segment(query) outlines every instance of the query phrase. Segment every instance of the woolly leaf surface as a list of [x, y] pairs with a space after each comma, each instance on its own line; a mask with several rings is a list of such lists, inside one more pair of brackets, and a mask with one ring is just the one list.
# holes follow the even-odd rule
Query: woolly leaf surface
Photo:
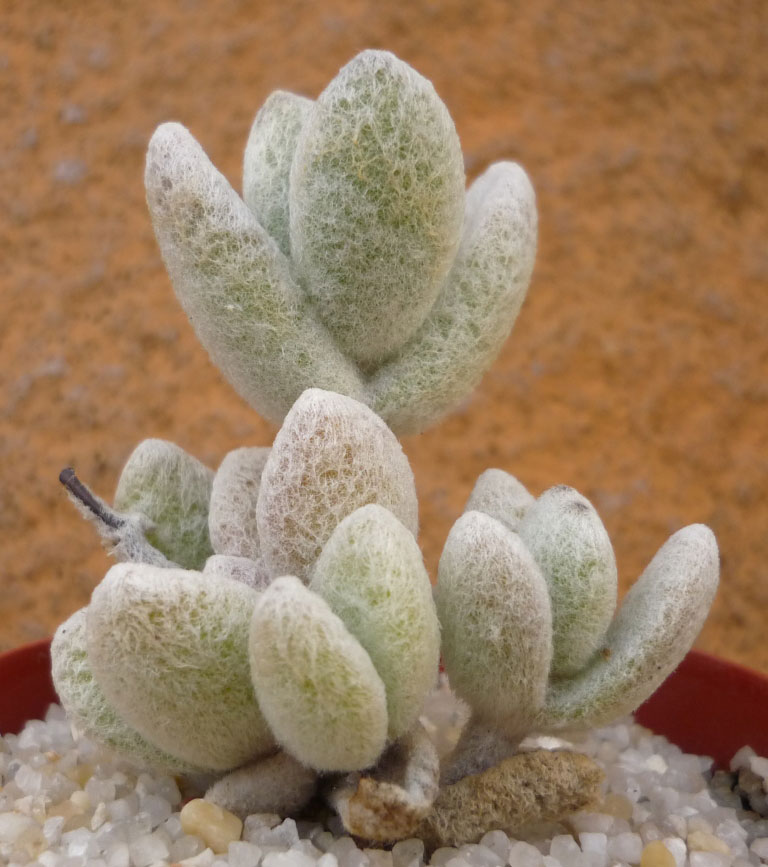
[[263, 590], [271, 581], [272, 577], [267, 570], [262, 559], [254, 560], [244, 557], [217, 554], [209, 557], [203, 570], [203, 575], [215, 580], [219, 578], [225, 578], [241, 582], [255, 590]]
[[499, 521], [511, 530], [516, 532], [523, 518], [535, 499], [515, 477], [500, 469], [487, 469], [478, 478], [469, 498], [464, 511], [479, 511], [489, 515]]
[[305, 580], [324, 546], [339, 523], [355, 510], [370, 503], [377, 503], [388, 509], [415, 535], [418, 524], [417, 500], [412, 472], [400, 445], [394, 435], [369, 408], [351, 398], [310, 388], [296, 402], [277, 435], [262, 475], [257, 508], [257, 524], [264, 561], [272, 575], [295, 575]]
[[399, 435], [417, 433], [435, 423], [450, 411], [475, 388], [497, 355], [514, 324], [528, 288], [536, 253], [537, 217], [534, 191], [523, 169], [515, 163], [504, 162], [492, 165], [470, 188], [467, 195], [463, 234], [454, 264], [435, 303], [421, 327], [400, 351], [377, 370], [370, 381], [371, 405]]
[[555, 677], [573, 675], [588, 662], [604, 637], [615, 611], [617, 594], [617, 571], [614, 552], [606, 530], [592, 504], [574, 489], [560, 484], [544, 492], [529, 509], [518, 530], [521, 538], [531, 552], [547, 582], [552, 604], [553, 630], [553, 655], [551, 675]]
[[229, 452], [224, 458], [213, 479], [208, 522], [211, 542], [215, 553], [258, 560], [261, 556], [256, 519], [256, 507], [262, 472], [270, 452], [270, 448], [254, 447], [244, 447]]
[[196, 770], [193, 766], [161, 750], [128, 725], [108, 700], [92, 673], [87, 654], [86, 629], [86, 609], [82, 608], [57, 628], [51, 644], [52, 676], [57, 695], [70, 719], [89, 737], [134, 762], [139, 764], [178, 772]]
[[161, 124], [149, 143], [145, 175], [147, 199], [155, 232], [173, 287], [202, 344], [239, 394], [264, 416], [279, 423], [297, 397], [309, 386], [320, 386], [353, 395], [361, 395], [363, 388], [357, 368], [339, 352], [326, 329], [317, 321], [310, 303], [292, 278], [288, 261], [245, 203], [212, 164], [190, 133], [178, 123]]
[[268, 98], [255, 117], [245, 150], [243, 172], [243, 198], [261, 224], [276, 242], [284, 255], [290, 255], [289, 206], [289, 188], [291, 167], [299, 135], [313, 104], [311, 100], [286, 91], [274, 91]]
[[250, 634], [250, 656], [252, 677], [259, 703], [276, 737], [284, 749], [304, 764], [319, 771], [351, 771], [371, 766], [384, 748], [387, 734], [386, 696], [384, 686], [367, 653], [322, 598], [310, 591], [296, 577], [284, 576], [277, 579], [261, 595], [254, 611]]
[[418, 716], [426, 696], [436, 682], [440, 649], [440, 633], [430, 583], [416, 539], [387, 509], [372, 503], [357, 510], [340, 523], [325, 546], [315, 566], [310, 587], [323, 598], [367, 651], [386, 689], [390, 739], [398, 738], [410, 729]]
[[283, 816], [292, 816], [298, 814], [314, 795], [317, 788], [317, 774], [286, 753], [281, 751], [275, 754], [240, 767], [215, 782], [205, 793], [205, 799], [235, 814], [244, 820], [253, 813], [271, 813]]
[[242, 583], [221, 578], [213, 581], [197, 572], [125, 563], [112, 568], [93, 594], [87, 617], [88, 655], [95, 675], [107, 698], [129, 724], [172, 755], [211, 770], [229, 770], [274, 748], [274, 743], [255, 698], [249, 672], [248, 634], [252, 612], [259, 594]]
[[695, 523], [676, 532], [661, 548], [625, 598], [606, 635], [603, 653], [598, 653], [588, 667], [574, 677], [553, 683], [541, 719], [541, 726], [553, 729], [605, 725], [615, 718], [633, 711], [650, 696], [683, 659], [703, 625], [715, 595], [719, 578], [719, 556], [715, 536], [708, 527]]
[[348, 356], [369, 366], [392, 354], [416, 331], [434, 302], [458, 246], [463, 214], [464, 176], [461, 148], [451, 118], [430, 82], [389, 52], [368, 50], [351, 60], [318, 98], [302, 130], [292, 168], [290, 194], [291, 251], [300, 277], [322, 319]]
[[148, 541], [171, 561], [185, 568], [200, 569], [213, 551], [208, 530], [208, 513], [213, 475], [212, 471], [195, 458], [173, 443], [159, 439], [147, 439], [140, 443], [130, 456], [121, 474], [114, 499], [115, 508], [120, 511], [142, 513], [156, 525], [146, 533]]
[[543, 703], [552, 650], [551, 612], [546, 583], [534, 560], [517, 535], [493, 518], [480, 512], [468, 512], [461, 516], [450, 531], [440, 562], [436, 599], [443, 640], [443, 659], [452, 686], [460, 697], [469, 703], [478, 717], [496, 723], [509, 736], [524, 734]]

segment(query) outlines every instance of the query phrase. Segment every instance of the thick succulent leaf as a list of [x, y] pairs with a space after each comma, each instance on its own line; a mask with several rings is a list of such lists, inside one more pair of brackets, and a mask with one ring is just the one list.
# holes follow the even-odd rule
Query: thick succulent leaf
[[437, 680], [440, 646], [440, 632], [430, 582], [419, 547], [413, 535], [386, 509], [374, 503], [357, 510], [340, 523], [325, 546], [315, 566], [310, 588], [322, 596], [368, 653], [386, 688], [390, 738], [395, 739], [405, 734], [412, 726], [418, 716], [426, 696]]
[[681, 661], [692, 645], [704, 622], [715, 595], [719, 578], [719, 561], [717, 544], [711, 529], [697, 523], [681, 529], [664, 544], [625, 598], [605, 638], [603, 652], [598, 654], [587, 668], [572, 678], [553, 683], [540, 719], [540, 727], [552, 729], [585, 728], [606, 724], [616, 717], [633, 711], [648, 698]]
[[433, 304], [455, 254], [461, 230], [465, 184], [461, 150], [452, 120], [430, 82], [389, 52], [367, 50], [348, 63], [318, 98], [301, 132], [291, 172], [290, 201], [291, 250], [299, 275], [321, 318], [346, 354], [369, 367], [392, 354], [416, 331]]
[[551, 658], [551, 612], [546, 583], [532, 557], [517, 535], [493, 518], [480, 512], [468, 512], [459, 518], [449, 534], [440, 562], [436, 597], [438, 616], [442, 627], [444, 664], [453, 688], [472, 708], [479, 719], [494, 723], [509, 737], [523, 736], [543, 703]]
[[617, 594], [617, 570], [614, 552], [605, 527], [591, 503], [574, 489], [560, 484], [544, 492], [529, 509], [518, 529], [521, 538], [532, 554], [547, 581], [552, 605], [553, 631], [553, 655], [551, 673], [553, 677], [569, 676], [582, 669], [600, 646], [615, 611]]
[[141, 513], [153, 522], [154, 527], [146, 532], [146, 539], [171, 561], [185, 568], [200, 569], [213, 552], [208, 531], [208, 513], [213, 475], [213, 471], [173, 443], [158, 439], [147, 439], [140, 443], [132, 453], [122, 471], [114, 498], [115, 508], [120, 511]]
[[468, 190], [463, 235], [455, 262], [437, 299], [423, 325], [397, 354], [377, 370], [370, 383], [371, 405], [398, 434], [417, 433], [435, 423], [452, 409], [474, 389], [497, 355], [514, 324], [527, 291], [535, 258], [537, 231], [537, 217], [534, 191], [523, 169], [514, 163], [493, 164]]
[[286, 91], [275, 91], [268, 98], [254, 119], [245, 151], [243, 169], [243, 198], [261, 224], [276, 242], [284, 255], [290, 256], [289, 211], [289, 188], [291, 167], [299, 135], [313, 104], [311, 100]]
[[599, 800], [600, 786], [604, 776], [598, 765], [587, 756], [574, 752], [538, 750], [513, 756], [482, 773], [465, 777], [456, 783], [441, 789], [432, 811], [422, 823], [417, 834], [430, 849], [476, 843], [490, 829], [501, 829], [514, 838], [531, 825], [561, 820], [563, 816], [592, 806]]
[[254, 560], [244, 557], [217, 554], [209, 557], [203, 570], [203, 575], [215, 580], [221, 577], [241, 582], [256, 590], [263, 590], [273, 580], [262, 559]]
[[109, 701], [94, 677], [88, 660], [86, 637], [86, 609], [82, 608], [57, 628], [51, 644], [52, 676], [57, 695], [69, 717], [86, 735], [139, 765], [166, 769], [176, 772], [194, 771], [199, 769], [161, 750], [128, 725]]
[[283, 816], [295, 816], [311, 799], [317, 790], [317, 774], [283, 751], [248, 764], [231, 772], [216, 782], [206, 791], [205, 800], [212, 802], [244, 819], [255, 813], [271, 813]]
[[385, 746], [387, 731], [386, 691], [367, 653], [322, 598], [310, 591], [296, 577], [284, 576], [277, 579], [261, 595], [254, 611], [250, 634], [251, 673], [259, 704], [283, 748], [302, 763], [318, 771], [353, 771], [373, 765]]
[[257, 508], [257, 522], [262, 554], [269, 571], [275, 575], [296, 575], [306, 581], [315, 561], [334, 530], [343, 519], [363, 505], [376, 502], [388, 509], [415, 535], [418, 523], [417, 500], [412, 472], [400, 445], [394, 435], [370, 409], [351, 398], [310, 388], [296, 401], [277, 436], [262, 475]]
[[353, 395], [362, 395], [362, 383], [357, 369], [337, 348], [326, 329], [317, 321], [309, 301], [292, 279], [288, 260], [225, 178], [214, 168], [198, 143], [182, 125], [169, 123], [159, 126], [149, 144], [145, 175], [148, 206], [161, 251], [178, 298], [205, 349], [242, 397], [264, 416], [279, 423], [300, 393], [309, 386], [318, 386]]
[[489, 515], [499, 521], [511, 530], [516, 532], [529, 507], [534, 503], [535, 499], [522, 484], [512, 475], [500, 469], [491, 468], [484, 471], [478, 478], [465, 507], [465, 512], [479, 511]]
[[329, 802], [338, 813], [348, 833], [367, 840], [382, 842], [390, 842], [412, 837], [416, 832], [421, 822], [429, 813], [438, 793], [440, 765], [436, 748], [422, 726], [418, 723], [407, 735], [389, 747], [373, 771], [348, 775], [333, 786], [328, 795]]
[[251, 615], [259, 594], [244, 584], [222, 578], [212, 581], [198, 572], [153, 567], [142, 564], [120, 564], [112, 568], [94, 592], [87, 616], [87, 648], [93, 672], [106, 696], [129, 725], [172, 755], [211, 770], [228, 770], [274, 749], [274, 741], [255, 699], [249, 671], [248, 642]]
[[214, 477], [211, 492], [208, 522], [211, 542], [215, 553], [258, 560], [261, 556], [256, 519], [256, 508], [262, 473], [270, 452], [270, 448], [256, 447], [243, 447], [230, 452], [225, 456]]

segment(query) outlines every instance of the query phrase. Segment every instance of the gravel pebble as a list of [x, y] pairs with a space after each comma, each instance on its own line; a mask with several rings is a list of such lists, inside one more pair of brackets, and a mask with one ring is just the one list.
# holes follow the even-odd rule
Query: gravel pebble
[[[195, 781], [139, 770], [73, 732], [61, 709], [53, 705], [44, 721], [31, 721], [20, 734], [0, 738], [0, 863], [15, 867], [274, 867], [432, 867], [610, 867], [757, 867], [768, 862], [768, 820], [747, 808], [764, 803], [768, 761], [746, 746], [735, 755], [730, 770], [713, 770], [710, 758], [690, 756], [628, 719], [557, 745], [579, 750], [598, 760], [607, 772], [603, 803], [593, 812], [578, 813], [556, 824], [531, 829], [518, 840], [491, 828], [479, 843], [427, 853], [421, 840], [401, 841], [389, 850], [362, 847], [342, 831], [338, 818], [293, 821], [273, 814], [253, 814], [244, 820], [198, 797], [182, 805], [182, 792], [195, 791]], [[430, 724], [441, 741], [454, 743], [458, 730], [446, 732], [444, 721], [459, 722], [443, 692], [438, 695], [436, 718]], [[533, 747], [546, 745], [534, 738], [527, 741]]]

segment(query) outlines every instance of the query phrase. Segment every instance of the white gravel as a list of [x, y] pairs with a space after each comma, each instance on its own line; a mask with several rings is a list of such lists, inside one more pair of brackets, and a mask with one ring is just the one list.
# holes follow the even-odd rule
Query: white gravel
[[[359, 848], [333, 817], [324, 824], [260, 814], [246, 818], [240, 839], [229, 843], [226, 851], [215, 853], [196, 835], [185, 832], [179, 815], [184, 781], [128, 765], [73, 731], [60, 707], [53, 705], [43, 721], [30, 721], [19, 735], [0, 737], [0, 864], [45, 867], [222, 867], [420, 867], [425, 864], [425, 848], [420, 840], [401, 841], [390, 850]], [[768, 862], [768, 820], [743, 808], [740, 796], [731, 792], [724, 774], [712, 776], [712, 759], [683, 754], [678, 748], [627, 719], [566, 743], [596, 759], [606, 771], [605, 800], [599, 812], [574, 814], [561, 824], [531, 829], [524, 840], [511, 840], [503, 832], [491, 829], [477, 845], [438, 849], [427, 862], [437, 867], [568, 867], [757, 867]], [[768, 792], [768, 760], [745, 748], [734, 757], [731, 770], [747, 774], [758, 800]], [[547, 737], [536, 742], [547, 747], [563, 746], [564, 741]], [[446, 719], [443, 705], [432, 718]]]

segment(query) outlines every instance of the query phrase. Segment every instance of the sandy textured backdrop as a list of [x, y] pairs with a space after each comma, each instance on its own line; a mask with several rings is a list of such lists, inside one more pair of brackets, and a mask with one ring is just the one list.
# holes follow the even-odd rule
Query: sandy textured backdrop
[[271, 90], [280, 87], [315, 96], [342, 64], [363, 47], [388, 47], [432, 79], [456, 120], [471, 177], [491, 161], [509, 157], [524, 163], [539, 193], [541, 237], [533, 286], [514, 333], [482, 387], [450, 421], [405, 443], [421, 496], [422, 545], [432, 575], [445, 537], [480, 470], [495, 465], [515, 473], [536, 493], [558, 482], [574, 485], [595, 502], [614, 540], [624, 591], [671, 532], [698, 520], [712, 525], [721, 543], [724, 582], [699, 646], [768, 672], [768, 310], [768, 6], [763, 2], [628, 3], [540, 2], [263, 2], [112, 3], [6, 2], [0, 20], [0, 249], [3, 261], [0, 330], [0, 649], [43, 636], [87, 599], [109, 564], [89, 528], [73, 513], [55, 478], [69, 463], [102, 494], [111, 496], [122, 463], [136, 442], [150, 435], [172, 439], [213, 466], [237, 444], [268, 444], [274, 431], [237, 398], [209, 362], [174, 298], [156, 248], [143, 199], [142, 175], [145, 144], [158, 122], [176, 119], [190, 127], [216, 163], [239, 188], [241, 155], [253, 114]]

